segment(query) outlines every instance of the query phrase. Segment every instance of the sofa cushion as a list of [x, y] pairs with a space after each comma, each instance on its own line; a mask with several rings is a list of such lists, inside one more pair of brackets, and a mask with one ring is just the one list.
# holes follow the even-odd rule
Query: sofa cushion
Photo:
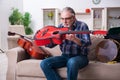
[[88, 52], [88, 56], [89, 60], [97, 60], [96, 49], [97, 45], [102, 41], [104, 40], [104, 38], [100, 36], [95, 36], [91, 35], [91, 40], [92, 44], [88, 47], [89, 51]]
[[19, 76], [36, 76], [37, 77], [41, 75], [42, 76], [43, 76], [43, 72], [41, 71], [40, 64], [41, 60], [31, 59], [27, 59], [29, 60], [24, 60], [19, 62], [17, 65], [16, 70], [17, 68], [17, 73], [15, 73]]
[[[119, 74], [120, 67], [117, 66], [120, 66], [120, 63], [113, 64], [109, 64], [100, 62], [90, 61], [89, 65], [86, 67], [80, 70], [79, 69], [79, 73], [78, 78], [81, 79], [101, 79], [108, 80], [112, 79], [116, 80], [114, 79], [119, 79], [119, 76], [117, 75], [113, 75], [115, 74]], [[30, 60], [26, 60], [19, 62], [16, 69], [17, 69], [17, 76], [21, 76], [22, 78], [22, 76], [26, 77], [24, 76], [31, 77], [45, 77], [39, 65], [40, 65], [41, 60], [28, 59]], [[59, 69], [58, 70], [58, 71], [61, 77], [62, 76], [64, 78], [66, 78], [67, 74], [65, 73], [67, 72], [66, 68], [61, 68]]]
[[50, 52], [52, 56], [60, 56], [61, 55], [61, 51], [59, 47], [59, 45], [56, 46], [52, 48], [47, 47], [43, 46], [42, 47], [46, 49], [48, 52], [49, 50], [49, 54]]

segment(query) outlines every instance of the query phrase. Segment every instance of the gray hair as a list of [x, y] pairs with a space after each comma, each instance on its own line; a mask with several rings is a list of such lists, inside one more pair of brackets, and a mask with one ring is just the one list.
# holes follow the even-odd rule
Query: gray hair
[[63, 7], [62, 13], [64, 11], [68, 11], [73, 14], [74, 17], [75, 15], [75, 11], [70, 7], [65, 7], [64, 9]]

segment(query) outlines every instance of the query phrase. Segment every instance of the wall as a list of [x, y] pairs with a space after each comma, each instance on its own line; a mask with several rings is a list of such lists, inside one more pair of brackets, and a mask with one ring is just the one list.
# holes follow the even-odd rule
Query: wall
[[22, 12], [22, 0], [0, 0], [0, 48], [4, 50], [7, 50], [8, 48], [7, 39], [7, 35], [9, 24], [8, 18], [10, 14], [10, 11], [12, 7], [16, 7], [20, 9]]
[[[8, 26], [7, 28], [8, 24], [8, 20], [7, 18], [8, 16], [8, 11], [7, 13], [8, 9], [8, 6], [4, 6], [6, 5], [10, 4], [9, 3], [8, 4], [9, 0], [0, 0], [0, 13], [1, 11], [0, 18], [0, 48], [4, 50], [6, 47], [7, 49], [7, 42], [6, 44], [7, 40], [6, 38], [7, 34], [7, 32]], [[5, 37], [4, 38], [4, 36], [5, 36]]]
[[[76, 12], [84, 12], [86, 8], [99, 7], [117, 7], [115, 6], [119, 7], [118, 6], [120, 7], [120, 0], [108, 0], [110, 1], [106, 0], [101, 0], [101, 3], [98, 5], [93, 4], [92, 1], [93, 0], [68, 0], [70, 1], [66, 0], [58, 0], [60, 1], [56, 0], [30, 0], [32, 1], [28, 0], [23, 0], [23, 7], [24, 11], [29, 11], [32, 15], [32, 19], [33, 23], [32, 23], [34, 31], [35, 31], [43, 27], [42, 25], [43, 25], [42, 10], [42, 8], [58, 8], [60, 11], [63, 7], [68, 6], [72, 7]], [[89, 26], [91, 30], [92, 28], [91, 23], [92, 25], [91, 18], [89, 15], [86, 20], [85, 18], [83, 21], [87, 21], [86, 22]]]

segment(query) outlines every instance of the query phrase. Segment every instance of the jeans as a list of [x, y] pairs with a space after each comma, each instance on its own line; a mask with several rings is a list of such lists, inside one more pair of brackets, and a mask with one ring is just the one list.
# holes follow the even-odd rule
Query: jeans
[[67, 67], [67, 80], [77, 80], [78, 70], [85, 67], [86, 66], [87, 66], [89, 61], [88, 60], [87, 56], [85, 55], [77, 55], [75, 56], [62, 54], [61, 56], [57, 56], [44, 59], [41, 63], [40, 65], [42, 70], [43, 70], [44, 73], [47, 79], [48, 80], [62, 80], [62, 79], [59, 74], [58, 74], [56, 69], [63, 67]]

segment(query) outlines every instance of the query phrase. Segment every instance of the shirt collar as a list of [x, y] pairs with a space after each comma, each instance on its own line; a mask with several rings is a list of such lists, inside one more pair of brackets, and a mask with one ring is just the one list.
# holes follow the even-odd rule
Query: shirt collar
[[70, 30], [74, 30], [77, 26], [76, 27], [77, 21], [76, 19], [72, 26], [72, 29]]

